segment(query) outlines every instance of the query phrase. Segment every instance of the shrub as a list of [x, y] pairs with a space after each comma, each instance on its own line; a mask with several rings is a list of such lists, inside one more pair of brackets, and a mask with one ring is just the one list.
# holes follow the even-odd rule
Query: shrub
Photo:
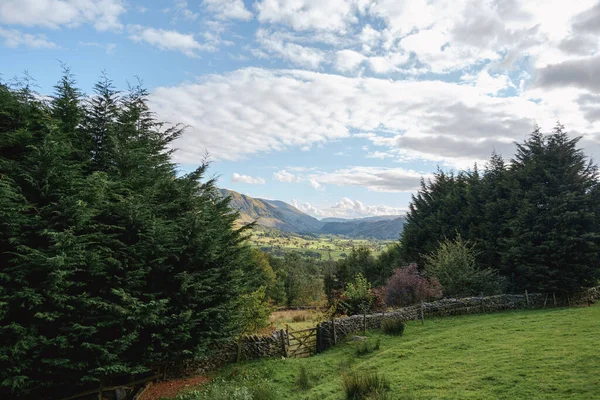
[[306, 369], [303, 365], [300, 369], [300, 371], [295, 383], [297, 387], [301, 390], [307, 390], [311, 388], [310, 378]]
[[377, 398], [381, 399], [389, 388], [389, 381], [376, 373], [370, 373], [358, 372], [353, 374], [345, 375], [343, 381], [344, 392], [347, 400], [359, 400], [371, 398]]
[[381, 328], [383, 332], [389, 335], [402, 336], [404, 332], [405, 326], [404, 322], [400, 320], [388, 320], [390, 319], [382, 321]]
[[459, 237], [455, 240], [451, 240], [447, 239], [440, 243], [439, 248], [430, 254], [425, 256], [426, 264], [425, 268], [428, 273], [438, 278], [444, 289], [445, 294], [449, 296], [460, 297], [475, 295], [482, 293], [488, 295], [502, 293], [506, 287], [506, 279], [500, 276], [495, 272], [490, 269], [479, 269], [476, 264], [476, 255], [471, 244]]
[[262, 329], [269, 327], [269, 318], [273, 310], [273, 308], [265, 301], [266, 297], [265, 290], [267, 289], [263, 286], [251, 293], [247, 294], [240, 297], [241, 320], [240, 323], [244, 328], [243, 333], [254, 333]]
[[368, 341], [359, 342], [355, 350], [356, 356], [359, 357], [364, 355], [369, 354], [380, 349], [380, 339], [377, 339], [377, 340], [374, 346], [372, 347], [369, 345]]
[[361, 273], [358, 273], [355, 278], [355, 281], [347, 284], [346, 288], [342, 294], [341, 293], [339, 304], [342, 312], [349, 315], [359, 314], [371, 310], [375, 297], [371, 285]]
[[390, 306], [402, 306], [414, 304], [423, 301], [441, 297], [442, 293], [442, 288], [438, 280], [434, 277], [429, 279], [420, 272], [417, 265], [413, 263], [405, 267], [395, 269], [392, 275], [388, 280], [384, 289], [385, 293], [386, 304]]

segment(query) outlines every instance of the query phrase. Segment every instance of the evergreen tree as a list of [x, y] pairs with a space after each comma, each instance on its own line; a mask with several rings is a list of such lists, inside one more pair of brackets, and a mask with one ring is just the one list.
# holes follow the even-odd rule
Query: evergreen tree
[[0, 85], [0, 304], [0, 396], [61, 397], [86, 385], [106, 384], [113, 376], [146, 371], [153, 363], [167, 363], [207, 355], [216, 343], [239, 334], [244, 313], [243, 300], [247, 294], [256, 293], [260, 283], [249, 278], [260, 268], [245, 243], [245, 230], [233, 228], [237, 215], [229, 210], [229, 200], [221, 197], [211, 180], [205, 181], [206, 163], [188, 175], [178, 176], [168, 145], [183, 133], [179, 125], [167, 129], [148, 111], [146, 91], [140, 85], [131, 87], [129, 93], [121, 97], [105, 75], [95, 88], [96, 95], [82, 108], [79, 90], [73, 87], [73, 80], [67, 70], [48, 106], [26, 86], [19, 90]]
[[512, 279], [517, 290], [525, 289], [550, 292], [572, 292], [594, 283], [598, 275], [598, 251], [600, 247], [599, 228], [596, 215], [598, 206], [593, 194], [598, 185], [597, 167], [589, 161], [577, 146], [579, 138], [569, 138], [562, 125], [558, 124], [552, 133], [545, 138], [538, 127], [523, 144], [519, 144], [516, 156], [512, 163], [510, 174], [512, 181], [512, 201], [515, 205], [515, 213], [508, 224], [510, 236], [503, 243], [504, 260], [510, 270]]

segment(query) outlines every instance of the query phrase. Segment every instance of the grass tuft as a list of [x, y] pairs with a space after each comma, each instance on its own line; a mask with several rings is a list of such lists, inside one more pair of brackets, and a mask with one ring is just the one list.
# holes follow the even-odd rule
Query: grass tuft
[[311, 384], [309, 375], [308, 374], [307, 370], [303, 365], [300, 369], [300, 372], [295, 382], [297, 387], [301, 390], [307, 390], [311, 388]]
[[383, 320], [381, 326], [383, 332], [389, 335], [400, 336], [404, 334], [405, 327], [405, 323], [400, 320]]
[[390, 386], [388, 380], [376, 373], [357, 372], [352, 374], [348, 374], [344, 376], [343, 383], [345, 398], [348, 400], [379, 399], [383, 399]]
[[359, 357], [372, 353], [372, 352], [380, 350], [381, 342], [379, 338], [378, 338], [374, 346], [370, 346], [368, 340], [361, 342], [358, 343], [356, 347], [355, 352], [356, 356]]

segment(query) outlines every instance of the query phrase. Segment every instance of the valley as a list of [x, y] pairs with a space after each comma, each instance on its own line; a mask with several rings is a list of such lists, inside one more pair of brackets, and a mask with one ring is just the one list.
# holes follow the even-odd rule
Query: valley
[[229, 196], [231, 209], [239, 212], [238, 225], [245, 225], [255, 222], [249, 241], [254, 246], [265, 252], [281, 257], [287, 252], [296, 251], [307, 257], [322, 260], [338, 260], [346, 257], [353, 247], [358, 246], [367, 247], [375, 256], [390, 246], [397, 242], [403, 227], [405, 218], [401, 216], [379, 216], [353, 219], [333, 218], [317, 219], [282, 201], [259, 199], [225, 189], [220, 189], [222, 196]]

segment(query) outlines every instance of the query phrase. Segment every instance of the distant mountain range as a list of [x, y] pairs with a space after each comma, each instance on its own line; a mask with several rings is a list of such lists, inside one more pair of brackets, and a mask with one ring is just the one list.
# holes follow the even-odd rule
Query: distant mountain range
[[370, 238], [383, 240], [390, 239], [397, 239], [402, 231], [405, 220], [404, 216], [379, 216], [353, 219], [333, 218], [327, 218], [319, 220], [282, 201], [253, 198], [249, 196], [225, 189], [220, 189], [222, 196], [231, 196], [231, 207], [240, 212], [240, 222], [245, 225], [256, 220], [258, 225], [283, 231], [302, 234], [329, 234], [342, 235], [353, 238]]

